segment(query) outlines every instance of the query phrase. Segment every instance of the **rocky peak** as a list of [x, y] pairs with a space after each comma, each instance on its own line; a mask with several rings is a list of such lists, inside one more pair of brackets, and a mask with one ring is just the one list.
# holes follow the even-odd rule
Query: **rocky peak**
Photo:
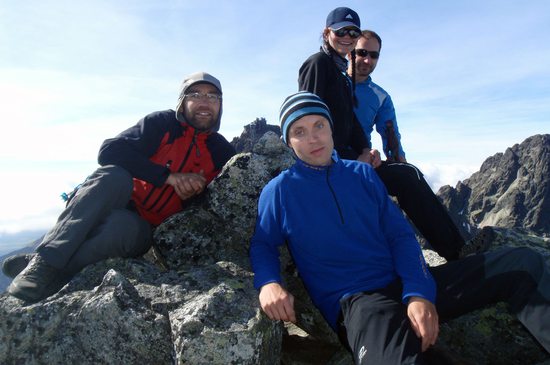
[[444, 186], [439, 190], [438, 195], [464, 230], [473, 226], [493, 226], [511, 228], [520, 228], [532, 233], [549, 236], [550, 232], [550, 134], [531, 136], [524, 141], [509, 148], [503, 153], [498, 153], [486, 159], [478, 172], [474, 173], [470, 178], [458, 183], [456, 187]]
[[266, 118], [257, 118], [256, 120], [249, 124], [245, 126], [241, 136], [233, 138], [231, 143], [235, 148], [238, 153], [252, 152], [253, 147], [260, 139], [266, 133], [270, 131], [274, 133], [279, 136], [281, 136], [280, 126], [278, 126], [267, 124]]
[[[282, 269], [288, 288], [294, 295], [299, 327], [306, 335], [297, 339], [279, 323], [270, 321], [260, 310], [248, 258], [248, 243], [254, 228], [258, 195], [265, 184], [294, 161], [290, 151], [264, 120], [247, 127], [239, 140], [249, 151], [233, 157], [209, 186], [203, 198], [187, 209], [169, 218], [154, 231], [155, 249], [149, 252], [144, 259], [111, 259], [91, 265], [78, 274], [58, 293], [36, 304], [27, 305], [5, 294], [0, 295], [0, 364], [78, 363], [83, 364], [273, 364], [296, 365], [321, 364], [351, 364], [352, 360], [311, 302], [286, 249], [282, 250]], [[451, 363], [500, 364], [541, 364], [548, 356], [504, 307], [490, 307], [442, 325], [439, 343], [468, 361]], [[540, 250], [549, 260], [548, 239], [532, 238], [502, 229], [498, 233], [503, 244], [529, 245]], [[507, 169], [503, 155], [522, 166], [524, 153], [519, 153], [514, 147], [501, 156], [495, 155], [484, 164], [483, 170], [497, 174], [498, 169]], [[449, 200], [458, 207], [477, 193], [470, 181], [473, 177], [450, 191]], [[441, 263], [435, 252], [424, 250], [424, 254], [431, 267]], [[507, 190], [495, 180], [493, 194]], [[268, 128], [268, 132], [259, 137], [260, 130]], [[510, 178], [508, 184], [512, 186], [515, 180]], [[533, 157], [534, 162], [542, 159]]]

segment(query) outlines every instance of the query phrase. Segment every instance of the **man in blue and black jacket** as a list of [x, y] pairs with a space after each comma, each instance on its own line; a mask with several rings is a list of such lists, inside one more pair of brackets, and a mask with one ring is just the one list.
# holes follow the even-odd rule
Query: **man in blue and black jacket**
[[283, 140], [294, 152], [297, 162], [266, 185], [260, 195], [256, 225], [250, 248], [250, 256], [262, 310], [273, 320], [296, 321], [293, 296], [284, 287], [280, 272], [279, 247], [286, 243], [312, 301], [335, 331], [339, 333], [344, 344], [352, 350], [356, 364], [424, 364], [424, 352], [437, 341], [440, 320], [445, 321], [490, 304], [505, 300], [511, 310], [546, 350], [550, 353], [550, 272], [541, 255], [528, 248], [505, 249], [470, 256], [435, 267], [427, 267], [422, 252], [413, 232], [400, 211], [388, 196], [387, 191], [372, 167], [362, 162], [340, 159], [334, 151], [332, 118], [327, 106], [316, 94], [300, 92], [288, 97], [281, 107], [280, 118]]
[[199, 72], [186, 77], [182, 85], [176, 109], [156, 112], [147, 115], [135, 125], [103, 143], [99, 152], [98, 161], [101, 166], [83, 183], [60, 216], [56, 224], [46, 235], [34, 254], [13, 256], [4, 261], [3, 270], [6, 275], [15, 277], [8, 289], [10, 295], [29, 302], [36, 302], [57, 292], [71, 277], [85, 266], [110, 257], [136, 257], [145, 253], [152, 244], [151, 230], [168, 217], [182, 210], [188, 200], [203, 192], [205, 188], [217, 175], [235, 151], [223, 136], [218, 133], [222, 112], [222, 89], [219, 80], [207, 73]]
[[[491, 242], [493, 234], [491, 227], [486, 227], [474, 236], [474, 232], [470, 232], [471, 240], [466, 241], [446, 210], [432, 190], [419, 169], [408, 162], [402, 145], [393, 102], [390, 95], [381, 87], [373, 81], [371, 75], [379, 62], [382, 40], [376, 32], [363, 29], [354, 50], [355, 61], [353, 71], [351, 65], [348, 69], [348, 74], [354, 73], [356, 81], [355, 95], [358, 101], [354, 108], [354, 112], [364, 131], [368, 144], [366, 155], [370, 155], [370, 162], [384, 184], [389, 194], [397, 198], [400, 206], [435, 251], [448, 260], [453, 260], [472, 252], [485, 249]], [[380, 152], [372, 147], [371, 136], [374, 126], [381, 137], [383, 151], [386, 157], [385, 161], [381, 160]]]

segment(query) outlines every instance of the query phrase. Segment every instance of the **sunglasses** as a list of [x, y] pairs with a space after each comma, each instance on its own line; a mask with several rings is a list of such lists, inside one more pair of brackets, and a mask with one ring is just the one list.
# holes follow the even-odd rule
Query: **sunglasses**
[[334, 34], [338, 37], [343, 37], [347, 34], [348, 35], [352, 38], [358, 38], [361, 34], [360, 30], [359, 30], [355, 28], [340, 28], [342, 29], [334, 30], [331, 29]]
[[363, 49], [355, 49], [355, 52], [357, 56], [365, 58], [366, 57], [370, 55], [371, 58], [374, 59], [378, 59], [380, 54], [378, 51], [370, 51]]

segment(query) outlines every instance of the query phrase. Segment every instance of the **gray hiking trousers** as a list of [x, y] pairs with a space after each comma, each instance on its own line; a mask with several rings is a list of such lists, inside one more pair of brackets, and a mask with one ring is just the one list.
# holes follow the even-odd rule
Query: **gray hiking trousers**
[[130, 201], [133, 188], [133, 180], [129, 172], [122, 168], [114, 165], [108, 165], [99, 168], [85, 181], [59, 217], [57, 223], [45, 236], [37, 251], [49, 264], [72, 275], [78, 272], [86, 266], [104, 259], [114, 257], [135, 257], [143, 255], [150, 248], [152, 241], [152, 230], [150, 224], [133, 211], [126, 208]]

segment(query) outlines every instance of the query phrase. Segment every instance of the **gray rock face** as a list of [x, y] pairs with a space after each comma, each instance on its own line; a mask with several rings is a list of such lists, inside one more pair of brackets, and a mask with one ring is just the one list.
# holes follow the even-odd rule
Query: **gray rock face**
[[4, 294], [0, 298], [0, 364], [80, 363], [85, 364], [279, 364], [283, 327], [261, 314], [249, 267], [248, 244], [255, 222], [256, 202], [262, 187], [274, 176], [293, 162], [292, 156], [276, 134], [269, 133], [259, 140], [252, 152], [235, 156], [210, 186], [204, 199], [196, 205], [166, 221], [154, 233], [159, 249], [146, 255], [150, 261], [114, 259], [92, 265], [79, 274], [57, 294], [37, 304], [26, 306], [20, 301]]
[[535, 234], [549, 236], [550, 232], [550, 134], [530, 136], [523, 142], [507, 149], [504, 153], [498, 153], [486, 160], [482, 165], [479, 171], [463, 182], [459, 182], [455, 188], [447, 186], [441, 188], [438, 195], [452, 214], [456, 221], [460, 222], [462, 227], [473, 226], [492, 226], [524, 229]]
[[[81, 272], [57, 294], [37, 304], [25, 306], [18, 300], [4, 294], [0, 298], [0, 364], [50, 364], [54, 363], [111, 364], [351, 364], [352, 360], [318, 312], [312, 305], [286, 249], [281, 249], [282, 268], [287, 286], [296, 298], [299, 329], [270, 321], [261, 313], [248, 258], [249, 240], [253, 232], [259, 195], [264, 185], [281, 171], [293, 163], [292, 155], [276, 133], [268, 132], [259, 139], [256, 132], [248, 134], [257, 142], [246, 152], [235, 156], [209, 186], [205, 195], [188, 209], [168, 219], [154, 233], [156, 247], [142, 259], [112, 259], [92, 265]], [[460, 354], [467, 362], [478, 364], [536, 364], [548, 357], [502, 305], [464, 316], [442, 326], [440, 340], [441, 346]], [[499, 244], [530, 245], [546, 255], [550, 252], [548, 238], [528, 236], [515, 229], [499, 229]], [[424, 250], [429, 265], [440, 265], [444, 260], [431, 251]]]
[[281, 137], [281, 131], [279, 126], [271, 125], [267, 124], [266, 118], [258, 118], [250, 124], [245, 126], [243, 132], [240, 137], [236, 137], [230, 142], [235, 148], [238, 153], [242, 153], [251, 152], [258, 141], [264, 134], [268, 132], [272, 132]]
[[247, 364], [268, 363], [279, 356], [281, 344], [281, 328], [261, 316], [257, 308], [256, 292], [251, 286], [251, 275], [232, 263], [222, 262], [198, 268], [186, 273], [162, 272], [152, 264], [145, 261], [114, 259], [91, 266], [78, 275], [55, 296], [34, 305], [22, 306], [20, 301], [5, 295], [0, 298], [0, 364], [80, 363], [85, 364]]
[[253, 152], [239, 154], [233, 157], [226, 165], [221, 173], [209, 186], [205, 198], [188, 210], [171, 217], [156, 230], [154, 236], [158, 247], [170, 268], [184, 268], [204, 264], [210, 264], [221, 260], [236, 262], [246, 268], [249, 268], [248, 251], [249, 240], [253, 232], [257, 210], [257, 200], [264, 185], [293, 163], [293, 158], [289, 149], [283, 144], [275, 133], [268, 132], [254, 145]]

